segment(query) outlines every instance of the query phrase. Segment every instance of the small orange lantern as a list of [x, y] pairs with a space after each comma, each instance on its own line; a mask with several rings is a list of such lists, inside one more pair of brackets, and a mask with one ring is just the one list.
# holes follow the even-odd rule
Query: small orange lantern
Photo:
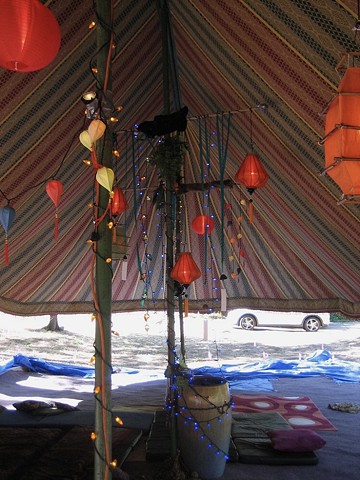
[[253, 204], [251, 196], [256, 189], [263, 187], [266, 183], [269, 177], [261, 163], [259, 157], [255, 153], [251, 153], [246, 155], [240, 167], [235, 176], [235, 180], [245, 186], [248, 191], [250, 195], [250, 199], [249, 214], [250, 224], [253, 220]]
[[177, 261], [174, 266], [170, 274], [170, 277], [184, 286], [186, 290], [185, 297], [185, 316], [188, 316], [188, 300], [187, 289], [192, 282], [201, 277], [201, 273], [190, 252], [182, 252], [179, 256]]

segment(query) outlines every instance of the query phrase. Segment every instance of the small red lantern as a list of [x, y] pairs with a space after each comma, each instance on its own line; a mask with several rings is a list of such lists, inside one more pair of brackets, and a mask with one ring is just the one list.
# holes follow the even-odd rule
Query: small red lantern
[[188, 302], [187, 289], [191, 283], [200, 277], [201, 273], [190, 252], [182, 252], [179, 256], [177, 261], [174, 266], [170, 274], [170, 277], [184, 286], [186, 290], [185, 299], [185, 316], [188, 316]]
[[[266, 183], [269, 177], [261, 163], [259, 158], [255, 153], [250, 153], [245, 156], [245, 158], [235, 176], [235, 180], [245, 186], [251, 196], [256, 189], [263, 187]], [[253, 219], [253, 207], [252, 198], [250, 198], [249, 217], [251, 224]]]
[[54, 179], [47, 182], [46, 187], [46, 191], [48, 195], [54, 204], [55, 206], [55, 216], [54, 237], [56, 241], [58, 238], [58, 208], [63, 190], [63, 186], [61, 182], [57, 180]]
[[126, 211], [129, 207], [124, 194], [122, 190], [118, 187], [114, 187], [113, 192], [113, 194], [111, 206], [111, 212], [112, 216], [115, 216], [120, 214]]
[[215, 226], [214, 220], [211, 217], [203, 215], [200, 215], [193, 219], [191, 226], [193, 231], [198, 234], [203, 235], [206, 233], [209, 234], [212, 232]]
[[1, 11], [0, 22], [0, 65], [9, 70], [24, 72], [29, 72], [39, 70], [45, 67], [53, 61], [60, 47], [61, 37], [60, 27], [55, 17], [50, 10], [46, 7], [38, 0], [0, 0], [0, 7]]
[[236, 181], [244, 185], [247, 189], [252, 191], [265, 185], [269, 177], [262, 165], [258, 156], [254, 152], [246, 155], [244, 160], [235, 176]]

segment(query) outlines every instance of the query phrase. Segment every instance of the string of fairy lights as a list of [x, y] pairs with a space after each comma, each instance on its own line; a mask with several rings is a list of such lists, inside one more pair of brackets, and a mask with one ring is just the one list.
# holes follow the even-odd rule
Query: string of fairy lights
[[[96, 321], [100, 338], [99, 345], [95, 340], [94, 345], [95, 352], [92, 361], [98, 360], [100, 368], [100, 380], [96, 384], [93, 392], [96, 403], [100, 406], [101, 418], [101, 427], [102, 438], [99, 438], [99, 432], [93, 431], [91, 435], [95, 453], [104, 466], [104, 480], [108, 479], [112, 469], [116, 468], [118, 464], [117, 460], [111, 458], [111, 448], [108, 441], [107, 420], [107, 414], [112, 415], [112, 411], [107, 406], [105, 386], [106, 371], [112, 372], [112, 366], [107, 362], [106, 345], [104, 338], [104, 327], [97, 297], [94, 270], [96, 262], [101, 261], [111, 270], [111, 277], [113, 276], [112, 265], [112, 258], [103, 258], [99, 253], [97, 246], [99, 238], [98, 229], [101, 222], [107, 222], [107, 227], [116, 234], [117, 218], [118, 210], [113, 210], [116, 204], [113, 186], [115, 178], [114, 170], [101, 166], [103, 153], [101, 149], [99, 164], [96, 156], [97, 152], [94, 144], [98, 137], [91, 138], [89, 143], [85, 131], [80, 136], [80, 141], [91, 151], [91, 162], [84, 162], [88, 167], [92, 165], [95, 171], [95, 191], [93, 205], [93, 220], [94, 230], [89, 242], [93, 250], [93, 258], [91, 264], [90, 275], [91, 287], [95, 311], [91, 318]], [[109, 79], [109, 70], [111, 62], [111, 57], [115, 46], [113, 42], [114, 37], [113, 26], [108, 24], [99, 16], [94, 3], [94, 9], [97, 22], [108, 32], [110, 41], [101, 47], [108, 50], [107, 56], [108, 58], [104, 81], [104, 85], [98, 85], [97, 93], [88, 92], [86, 102], [85, 117], [91, 121], [87, 131], [90, 135], [90, 129], [94, 122], [103, 122], [104, 130], [113, 123], [118, 121], [116, 114], [121, 108], [116, 109], [107, 90], [107, 83]], [[99, 204], [99, 184], [109, 191], [109, 202], [104, 211], [100, 211]], [[112, 134], [113, 146], [112, 152], [115, 168], [120, 155], [116, 137]], [[97, 84], [99, 83], [97, 75], [97, 68], [93, 58], [90, 62], [90, 68]], [[116, 417], [115, 421], [120, 427], [123, 423], [120, 417]], [[95, 21], [89, 25], [90, 30], [95, 27]], [[113, 17], [113, 6], [111, 2], [111, 17]], [[126, 203], [122, 206], [126, 210]]]
[[[231, 401], [227, 401], [220, 407], [214, 404], [210, 400], [205, 410], [210, 412], [210, 418], [205, 421], [198, 420], [198, 412], [186, 403], [180, 407], [179, 402], [183, 401], [182, 390], [182, 381], [184, 377], [184, 355], [178, 355], [177, 346], [172, 344], [167, 337], [168, 348], [173, 355], [168, 357], [174, 359], [173, 364], [168, 366], [165, 376], [173, 378], [172, 386], [176, 391], [175, 397], [167, 396], [166, 410], [170, 414], [174, 413], [179, 421], [183, 421], [185, 425], [190, 425], [195, 431], [199, 432], [199, 440], [206, 440], [208, 448], [213, 450], [216, 455], [222, 455], [227, 459], [227, 453], [212, 436], [211, 422], [221, 423], [223, 415], [230, 416]], [[211, 289], [213, 293], [213, 302], [219, 302], [219, 277], [216, 271], [216, 248], [211, 239], [211, 235], [204, 235], [204, 246], [205, 250], [204, 257], [205, 283], [208, 275], [211, 275]], [[143, 265], [139, 270], [143, 281], [150, 281], [151, 271], [147, 263], [152, 261], [152, 257], [148, 250], [148, 211], [146, 202], [140, 201], [141, 207], [136, 209], [135, 216], [138, 220], [144, 242]], [[202, 175], [202, 181], [206, 182], [212, 175], [211, 171], [210, 152], [217, 144], [216, 132], [212, 129], [206, 140], [207, 157]], [[185, 211], [182, 204], [181, 195], [175, 197], [180, 207], [178, 210], [174, 205], [174, 211], [178, 212], [176, 220], [180, 225], [180, 234], [183, 238], [181, 245], [186, 246], [187, 241], [183, 226], [185, 222]], [[157, 199], [158, 207], [155, 214], [160, 218], [157, 224], [159, 228], [158, 239], [165, 239], [162, 234], [165, 223], [165, 214], [161, 209], [165, 206]], [[211, 211], [211, 188], [207, 187], [203, 192], [202, 206], [205, 212], [214, 217]], [[148, 175], [139, 175], [140, 158], [136, 158], [134, 173], [134, 180], [138, 188], [142, 188], [141, 181], [146, 179]], [[165, 271], [166, 255], [166, 243], [162, 241], [162, 264]], [[148, 297], [148, 286], [144, 286], [146, 297], [142, 298], [141, 306], [145, 305], [144, 299]], [[148, 325], [149, 314], [145, 313], [144, 317], [145, 323], [145, 329]], [[209, 314], [213, 311], [213, 305], [206, 307]], [[143, 184], [144, 190], [141, 194], [140, 199], [148, 190]], [[136, 133], [135, 140], [141, 141]], [[161, 189], [155, 194], [161, 196]], [[181, 292], [178, 298], [181, 302]], [[192, 413], [188, 412], [189, 408]]]

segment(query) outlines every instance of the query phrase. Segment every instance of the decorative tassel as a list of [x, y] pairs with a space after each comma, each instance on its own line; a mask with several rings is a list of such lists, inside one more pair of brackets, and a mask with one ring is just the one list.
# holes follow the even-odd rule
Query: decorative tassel
[[9, 263], [9, 252], [8, 239], [6, 235], [5, 238], [5, 244], [4, 253], [5, 265], [7, 266]]
[[116, 244], [117, 235], [116, 228], [115, 226], [112, 230], [113, 230], [112, 233], [112, 244]]
[[222, 312], [226, 312], [227, 308], [227, 295], [226, 290], [225, 288], [221, 288], [221, 310]]
[[184, 299], [184, 316], [187, 317], [188, 317], [189, 311], [189, 305], [188, 296], [186, 292]]
[[253, 201], [251, 198], [249, 201], [249, 220], [252, 225], [253, 222], [254, 208]]
[[58, 213], [56, 209], [55, 216], [54, 233], [54, 238], [56, 242], [58, 239], [59, 232], [58, 221]]

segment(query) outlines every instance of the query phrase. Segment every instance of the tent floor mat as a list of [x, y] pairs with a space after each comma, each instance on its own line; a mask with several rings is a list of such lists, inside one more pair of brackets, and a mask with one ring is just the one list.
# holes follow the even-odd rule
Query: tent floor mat
[[[94, 478], [94, 459], [95, 453], [93, 441], [89, 438], [94, 428], [87, 426], [54, 426], [50, 428], [36, 427], [0, 427], [0, 468], [2, 480], [89, 480]], [[143, 433], [141, 430], [113, 427], [112, 434], [112, 459], [117, 459], [118, 467], [122, 465], [140, 439]]]
[[[270, 440], [265, 432], [274, 429], [292, 429], [286, 421], [279, 413], [252, 413], [248, 414], [236, 413], [233, 416], [232, 434], [229, 451], [229, 462], [237, 462], [253, 464], [284, 465], [316, 465], [318, 462], [318, 456], [313, 452], [280, 452], [273, 449]], [[171, 454], [171, 439], [167, 413], [164, 411], [158, 411], [154, 413], [154, 418], [146, 444], [146, 460], [150, 462], [155, 462], [165, 460], [169, 458]]]
[[266, 432], [278, 429], [293, 429], [288, 423], [280, 414], [276, 413], [233, 413], [232, 438], [240, 462], [254, 464], [281, 465], [316, 465], [318, 462], [318, 456], [313, 452], [283, 452], [273, 449], [271, 442]]

